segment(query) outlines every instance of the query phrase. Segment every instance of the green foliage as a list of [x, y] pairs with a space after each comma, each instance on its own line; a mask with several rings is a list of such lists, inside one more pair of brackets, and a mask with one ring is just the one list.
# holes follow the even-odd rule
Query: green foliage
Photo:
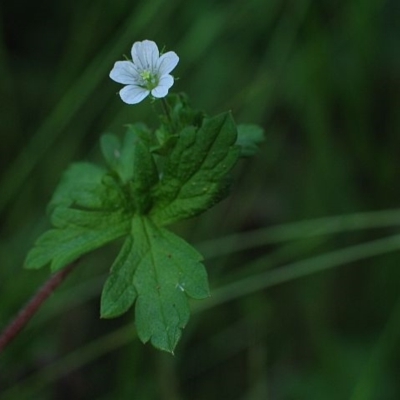
[[166, 225], [176, 221], [196, 215], [206, 210], [226, 196], [228, 187], [227, 174], [236, 162], [239, 154], [239, 148], [234, 146], [237, 136], [235, 124], [230, 114], [226, 113], [213, 118], [207, 118], [198, 130], [193, 125], [183, 129], [180, 134], [179, 139], [170, 155], [166, 161], [161, 180], [154, 190], [155, 205], [151, 212], [152, 217], [159, 225]]
[[[93, 252], [40, 311], [27, 328], [0, 357], [0, 399], [5, 400], [51, 400], [62, 392], [72, 398], [119, 399], [123, 398], [213, 400], [227, 399], [366, 400], [392, 400], [400, 398], [398, 373], [399, 315], [395, 306], [399, 295], [400, 251], [371, 256], [371, 242], [397, 234], [400, 222], [399, 150], [400, 146], [399, 89], [400, 8], [397, 0], [329, 1], [213, 1], [191, 2], [175, 0], [80, 2], [3, 2], [0, 54], [1, 141], [0, 152], [0, 322], [3, 327], [46, 277], [47, 271], [18, 270], [29, 246], [46, 225], [43, 208], [67, 163], [96, 156], [98, 132], [120, 133], [120, 127], [128, 121], [144, 121], [154, 127], [153, 108], [121, 106], [116, 85], [106, 78], [114, 62], [129, 51], [132, 41], [150, 38], [179, 54], [176, 88], [186, 90], [198, 106], [211, 112], [232, 109], [237, 122], [252, 121], [266, 127], [268, 138], [257, 155], [238, 166], [235, 195], [198, 219], [188, 220], [175, 228], [202, 252], [212, 285], [212, 297], [191, 305], [197, 321], [188, 325], [173, 358], [140, 345], [128, 315], [106, 322], [98, 319], [98, 297], [104, 277], [105, 261], [113, 258], [115, 246]], [[327, 256], [317, 264], [339, 262], [329, 270], [287, 280], [273, 279], [292, 265], [304, 272], [318, 255]], [[341, 262], [336, 253], [358, 244], [359, 259]]]
[[118, 209], [121, 205], [122, 199], [121, 194], [113, 183], [113, 179], [107, 179], [107, 171], [93, 164], [81, 162], [73, 164], [67, 169], [50, 202], [49, 207], [50, 212], [56, 207], [61, 206], [68, 207], [72, 206], [83, 209], [100, 210], [108, 209], [109, 210]]
[[32, 250], [28, 254], [25, 263], [26, 268], [37, 269], [45, 266], [50, 263], [51, 268], [53, 272], [58, 270], [77, 259], [81, 256], [113, 240], [126, 234], [129, 230], [128, 215], [121, 211], [112, 212], [100, 211], [87, 211], [58, 207], [53, 213], [51, 219], [55, 229], [51, 229], [40, 236]]
[[241, 124], [237, 126], [238, 135], [236, 144], [240, 146], [241, 152], [241, 156], [246, 157], [253, 156], [258, 150], [258, 146], [264, 139], [264, 131], [260, 126], [252, 124]]
[[123, 208], [124, 203], [122, 195], [114, 181], [108, 175], [106, 171], [92, 164], [86, 163], [78, 163], [72, 165], [65, 173], [48, 207], [51, 212], [51, 222], [54, 228], [41, 235], [33, 248], [28, 254], [25, 263], [26, 268], [35, 269], [43, 267], [50, 263], [52, 271], [56, 271], [85, 254], [129, 232], [129, 211]]
[[164, 228], [159, 228], [150, 218], [138, 216], [133, 218], [132, 225], [132, 230], [111, 270], [111, 274], [104, 287], [101, 304], [101, 316], [106, 318], [118, 316], [126, 311], [136, 299], [135, 316], [135, 321], [139, 338], [144, 342], [150, 340], [153, 345], [162, 350], [173, 351], [189, 318], [189, 309], [187, 296], [197, 299], [203, 299], [209, 295], [207, 277], [200, 254], [184, 241]]
[[[204, 118], [200, 126], [191, 125], [184, 127], [174, 139], [163, 143], [165, 156], [153, 154], [158, 152], [151, 139], [153, 134], [143, 125], [130, 125], [122, 142], [115, 135], [107, 134], [101, 138], [101, 147], [108, 169], [103, 169], [88, 163], [73, 164], [66, 172], [50, 203], [51, 221], [54, 228], [44, 233], [27, 256], [26, 268], [36, 269], [50, 264], [53, 271], [58, 270], [86, 253], [122, 236], [126, 236], [123, 246], [111, 269], [111, 273], [104, 287], [101, 303], [101, 316], [105, 318], [115, 317], [124, 313], [135, 303], [135, 321], [139, 338], [144, 342], [150, 341], [155, 347], [172, 353], [189, 318], [188, 298], [203, 299], [209, 295], [207, 277], [200, 254], [188, 244], [167, 230], [163, 226], [204, 212], [226, 196], [228, 187], [228, 175], [238, 159], [240, 150], [237, 144], [237, 130], [230, 113], [225, 113], [212, 118]], [[188, 112], [188, 106], [178, 107], [177, 102], [174, 107], [174, 122], [169, 126], [164, 122], [164, 129], [171, 130], [200, 114]], [[179, 120], [179, 115], [184, 115], [183, 121]]]

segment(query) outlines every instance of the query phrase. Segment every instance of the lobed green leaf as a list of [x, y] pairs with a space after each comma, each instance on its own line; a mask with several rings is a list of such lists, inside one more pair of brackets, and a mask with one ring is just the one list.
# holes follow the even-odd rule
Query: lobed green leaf
[[236, 127], [230, 113], [225, 113], [212, 118], [206, 118], [199, 130], [195, 127], [187, 127], [182, 130], [175, 146], [165, 163], [160, 183], [156, 187], [154, 191], [154, 207], [149, 213], [158, 225], [165, 225], [186, 218], [194, 216], [208, 209], [226, 196], [228, 186], [226, 177], [237, 161], [239, 154], [239, 149], [235, 144], [237, 137]]
[[33, 248], [29, 252], [25, 261], [25, 267], [29, 269], [37, 269], [50, 264], [52, 271], [57, 271], [77, 259], [81, 256], [99, 247], [128, 233], [130, 228], [129, 219], [125, 213], [119, 211], [113, 212], [89, 211], [77, 210], [60, 207], [55, 210], [52, 216], [52, 221], [55, 227], [41, 235], [36, 242]]
[[181, 336], [181, 331], [188, 322], [190, 312], [187, 298], [201, 299], [209, 296], [209, 291], [206, 271], [201, 262], [202, 258], [198, 252], [183, 240], [167, 230], [159, 227], [148, 217], [135, 216], [132, 221], [132, 238], [127, 240], [122, 251], [113, 267], [103, 291], [101, 313], [102, 317], [113, 317], [125, 312], [136, 298], [135, 315], [135, 321], [139, 338], [144, 342], [150, 341], [155, 347], [172, 353]]
[[61, 180], [54, 193], [49, 205], [49, 212], [53, 211], [57, 206], [68, 207], [72, 206], [85, 209], [100, 210], [109, 209], [114, 210], [122, 205], [123, 201], [123, 197], [119, 189], [108, 175], [106, 170], [91, 163], [83, 162], [79, 162], [71, 165], [63, 175]]
[[152, 153], [151, 153], [148, 145], [138, 136], [134, 144], [134, 151], [132, 163], [133, 167], [133, 173], [131, 187], [131, 194], [137, 210], [140, 214], [144, 214], [151, 208], [152, 204], [151, 189], [155, 186], [158, 181], [158, 172]]
[[133, 246], [133, 238], [130, 234], [125, 241], [123, 246], [117, 258], [111, 268], [111, 272], [103, 288], [101, 299], [101, 309], [100, 313], [102, 318], [111, 318], [116, 317], [126, 312], [132, 305], [136, 299], [137, 293], [133, 282], [133, 278], [136, 268], [140, 261], [136, 250]]
[[143, 124], [134, 124], [130, 125], [129, 124], [122, 143], [117, 136], [110, 134], [106, 134], [101, 137], [101, 149], [104, 157], [109, 168], [116, 173], [119, 178], [121, 183], [124, 185], [134, 177], [134, 161], [137, 141], [146, 141], [150, 140], [150, 133], [147, 127]]
[[[162, 350], [173, 352], [189, 319], [189, 298], [202, 299], [209, 296], [207, 276], [200, 254], [187, 243], [163, 227], [167, 224], [196, 215], [206, 210], [226, 196], [228, 187], [228, 174], [241, 155], [251, 154], [262, 136], [257, 127], [247, 125], [240, 128], [239, 136], [230, 113], [225, 113], [212, 118], [203, 118], [202, 113], [192, 111], [188, 105], [176, 96], [169, 105], [172, 111], [171, 126], [173, 133], [166, 136], [170, 139], [155, 143], [144, 125], [130, 125], [122, 142], [116, 136], [108, 134], [102, 137], [100, 145], [109, 170], [87, 163], [76, 163], [66, 171], [50, 203], [52, 229], [41, 235], [26, 258], [26, 268], [36, 269], [50, 264], [52, 270], [57, 271], [86, 253], [122, 236], [126, 236], [123, 246], [111, 268], [110, 274], [103, 288], [101, 300], [101, 317], [108, 318], [119, 316], [135, 304], [135, 321], [139, 338]], [[156, 134], [163, 140], [162, 135], [169, 132], [164, 124]]]

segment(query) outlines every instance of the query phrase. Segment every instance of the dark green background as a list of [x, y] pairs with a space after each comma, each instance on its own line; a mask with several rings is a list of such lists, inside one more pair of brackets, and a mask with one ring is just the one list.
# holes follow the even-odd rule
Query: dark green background
[[[148, 39], [177, 52], [181, 60], [174, 73], [179, 78], [172, 90], [187, 92], [194, 106], [213, 114], [231, 109], [237, 123], [256, 122], [266, 129], [266, 139], [257, 155], [235, 169], [235, 184], [231, 197], [203, 216], [173, 228], [204, 253], [214, 295], [209, 301], [194, 304], [194, 313], [174, 358], [139, 343], [130, 324], [132, 313], [116, 320], [99, 320], [99, 293], [119, 243], [85, 257], [76, 271], [51, 298], [28, 327], [0, 357], [0, 399], [200, 399], [387, 400], [400, 398], [400, 284], [399, 253], [383, 249], [375, 258], [373, 241], [392, 238], [390, 250], [400, 249], [397, 233], [400, 218], [395, 211], [376, 215], [369, 212], [396, 208], [400, 201], [399, 169], [400, 127], [400, 7], [397, 0], [329, 0], [135, 1], [116, 0], [36, 1], [1, 2], [0, 73], [0, 327], [4, 326], [48, 275], [48, 271], [23, 271], [23, 259], [35, 239], [48, 225], [44, 209], [65, 167], [73, 160], [100, 161], [98, 138], [103, 132], [123, 133], [123, 124], [142, 120], [155, 127], [154, 111], [149, 102], [127, 107], [115, 94], [121, 87], [107, 78], [114, 62], [129, 54], [133, 41]], [[296, 225], [296, 235], [283, 224], [333, 215], [329, 223], [336, 227], [337, 233], [326, 235], [326, 221]], [[274, 276], [287, 265], [306, 277], [298, 279], [290, 268], [283, 284], [277, 286]], [[258, 246], [246, 246], [254, 230], [277, 226], [281, 231], [258, 233]], [[313, 267], [336, 266], [318, 274], [308, 270]], [[239, 235], [232, 241], [214, 241], [234, 233]], [[368, 212], [350, 220], [345, 214]]]

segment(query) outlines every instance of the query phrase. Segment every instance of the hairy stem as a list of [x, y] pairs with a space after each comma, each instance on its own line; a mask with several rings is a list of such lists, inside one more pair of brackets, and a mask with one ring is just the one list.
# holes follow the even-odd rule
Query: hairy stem
[[77, 264], [77, 260], [63, 269], [52, 275], [36, 293], [8, 326], [0, 333], [0, 353], [12, 341], [25, 326], [38, 310], [44, 302], [64, 280], [67, 276]]

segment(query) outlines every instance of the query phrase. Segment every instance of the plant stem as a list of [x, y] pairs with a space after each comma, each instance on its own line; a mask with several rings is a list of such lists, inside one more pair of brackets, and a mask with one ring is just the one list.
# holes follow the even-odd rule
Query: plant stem
[[173, 124], [169, 109], [169, 107], [165, 99], [166, 98], [161, 98], [161, 102], [163, 110], [166, 115], [168, 120], [171, 125], [172, 128]]
[[0, 335], [0, 354], [4, 349], [18, 334], [25, 326], [38, 310], [44, 302], [64, 280], [67, 276], [77, 264], [77, 260], [63, 269], [52, 275], [36, 293], [8, 326], [4, 329]]

